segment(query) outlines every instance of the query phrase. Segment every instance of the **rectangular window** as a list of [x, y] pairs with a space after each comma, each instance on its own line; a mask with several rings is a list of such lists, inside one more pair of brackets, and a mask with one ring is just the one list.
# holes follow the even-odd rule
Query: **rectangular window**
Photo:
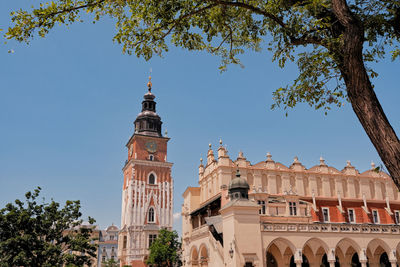
[[157, 235], [155, 234], [150, 234], [149, 237], [149, 249], [150, 247], [157, 237]]
[[373, 210], [372, 213], [373, 219], [373, 223], [378, 224], [379, 224], [379, 215], [377, 210]]
[[258, 200], [258, 205], [262, 206], [261, 207], [260, 211], [259, 209], [259, 214], [265, 214], [266, 212], [265, 201]]
[[329, 208], [322, 208], [323, 222], [327, 222], [331, 221], [329, 219]]
[[400, 211], [396, 211], [394, 212], [395, 218], [395, 222], [396, 224], [400, 224]]
[[123, 249], [126, 249], [127, 245], [127, 236], [124, 236], [123, 239]]
[[348, 219], [350, 223], [354, 223], [356, 222], [355, 217], [354, 209], [348, 209]]
[[289, 202], [289, 212], [291, 216], [296, 216], [297, 214], [297, 208], [296, 204], [298, 203], [295, 202]]

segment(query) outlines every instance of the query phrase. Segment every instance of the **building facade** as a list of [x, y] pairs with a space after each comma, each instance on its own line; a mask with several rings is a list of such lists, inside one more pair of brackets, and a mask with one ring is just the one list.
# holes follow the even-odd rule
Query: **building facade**
[[134, 133], [126, 145], [128, 152], [128, 156], [123, 168], [124, 178], [122, 196], [122, 205], [121, 228], [119, 235], [118, 255], [121, 265], [140, 266], [144, 266], [149, 253], [148, 249], [152, 242], [157, 236], [159, 229], [164, 228], [171, 230], [173, 221], [173, 181], [171, 175], [171, 171], [172, 163], [167, 162], [167, 145], [169, 138], [161, 134], [162, 126], [162, 121], [156, 111], [155, 95], [151, 92], [152, 84], [150, 79], [148, 85], [148, 91], [144, 96], [142, 103], [142, 110], [138, 115], [134, 123], [135, 128]]
[[119, 230], [117, 226], [113, 225], [112, 225], [103, 230], [99, 231], [98, 249], [97, 266], [100, 267], [106, 266], [107, 263], [111, 263], [112, 262], [118, 264], [119, 264], [118, 255], [117, 257], [118, 247], [118, 234]]
[[371, 163], [371, 169], [361, 173], [348, 161], [345, 167], [341, 170], [328, 166], [322, 157], [316, 166], [306, 169], [296, 157], [289, 167], [274, 161], [269, 153], [264, 161], [253, 165], [240, 153], [236, 160], [231, 160], [221, 141], [216, 158], [210, 144], [206, 163], [199, 166], [199, 187], [188, 187], [183, 195], [184, 201], [182, 208], [183, 266], [234, 266], [241, 267], [260, 266], [273, 267], [294, 266], [299, 267], [340, 266], [344, 267], [357, 266], [387, 266], [394, 267], [400, 265], [400, 193], [388, 175], [379, 171]]

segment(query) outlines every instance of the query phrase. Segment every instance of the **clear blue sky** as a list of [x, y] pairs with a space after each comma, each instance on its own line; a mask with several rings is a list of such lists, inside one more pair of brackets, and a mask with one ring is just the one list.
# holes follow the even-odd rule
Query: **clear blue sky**
[[[140, 103], [145, 92], [150, 67], [153, 71], [153, 91], [156, 96], [158, 112], [163, 121], [163, 131], [167, 128], [169, 137], [169, 161], [173, 162], [173, 177], [175, 181], [175, 212], [179, 212], [182, 204], [182, 194], [187, 186], [197, 186], [199, 157], [205, 158], [209, 142], [216, 148], [220, 137], [227, 146], [230, 156], [235, 159], [240, 149], [252, 164], [264, 160], [267, 152], [271, 152], [274, 160], [290, 165], [296, 155], [307, 168], [314, 166], [322, 155], [329, 165], [342, 169], [348, 159], [361, 171], [368, 169], [372, 160], [377, 164], [382, 163], [348, 103], [340, 110], [335, 109], [326, 116], [320, 111], [315, 111], [306, 105], [299, 105], [285, 117], [283, 110], [270, 111], [273, 89], [287, 85], [296, 76], [297, 70], [293, 65], [281, 70], [272, 62], [270, 52], [248, 53], [241, 58], [246, 68], [231, 66], [222, 74], [218, 72], [219, 59], [203, 53], [188, 52], [174, 47], [164, 58], [154, 58], [148, 62], [133, 56], [123, 55], [120, 46], [111, 41], [115, 30], [113, 22], [108, 19], [97, 24], [85, 23], [58, 27], [44, 39], [36, 38], [28, 45], [11, 42], [0, 44], [0, 206], [23, 196], [25, 192], [41, 185], [44, 197], [62, 202], [68, 199], [81, 199], [84, 214], [94, 217], [102, 229], [113, 223], [120, 225], [122, 174], [122, 168], [127, 155], [125, 144], [133, 132], [133, 122], [140, 110]], [[399, 87], [400, 63], [387, 61], [375, 65], [379, 78], [375, 79], [376, 92], [394, 129], [400, 132], [399, 109], [400, 92]], [[4, 1], [0, 1], [0, 29], [10, 26], [10, 12], [19, 8], [26, 8], [41, 1]], [[180, 221], [174, 226], [180, 231]], [[10, 48], [16, 52], [9, 54]]]

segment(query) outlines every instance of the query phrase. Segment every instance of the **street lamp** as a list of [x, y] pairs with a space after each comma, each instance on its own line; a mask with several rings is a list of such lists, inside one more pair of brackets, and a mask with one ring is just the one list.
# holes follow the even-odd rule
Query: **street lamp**
[[232, 247], [232, 243], [230, 244], [231, 246], [229, 252], [230, 257], [233, 258], [233, 256], [234, 252]]

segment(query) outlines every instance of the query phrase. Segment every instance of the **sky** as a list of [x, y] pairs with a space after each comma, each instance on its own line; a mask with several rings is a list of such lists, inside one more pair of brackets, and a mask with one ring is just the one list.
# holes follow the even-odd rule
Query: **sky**
[[[291, 83], [297, 74], [297, 68], [292, 63], [282, 70], [273, 62], [271, 53], [265, 50], [259, 53], [248, 52], [240, 58], [245, 67], [231, 66], [222, 74], [218, 69], [221, 59], [201, 52], [189, 52], [173, 46], [163, 58], [155, 57], [148, 61], [122, 53], [122, 47], [111, 41], [116, 29], [112, 20], [107, 18], [95, 24], [87, 22], [57, 27], [45, 38], [35, 37], [29, 45], [9, 41], [5, 45], [3, 37], [0, 43], [0, 207], [18, 198], [23, 199], [24, 193], [40, 186], [44, 197], [63, 203], [67, 200], [80, 200], [84, 217], [94, 217], [101, 229], [113, 223], [120, 227], [122, 185], [123, 179], [122, 168], [127, 157], [126, 143], [133, 133], [133, 122], [140, 111], [142, 98], [145, 93], [150, 69], [152, 69], [153, 92], [156, 96], [157, 110], [163, 121], [163, 131], [168, 130], [168, 160], [174, 163], [172, 171], [174, 182], [174, 228], [180, 232], [181, 220], [179, 215], [183, 201], [182, 194], [188, 186], [197, 186], [199, 158], [206, 158], [209, 142], [216, 151], [221, 139], [232, 159], [236, 159], [240, 150], [252, 164], [265, 160], [267, 152], [271, 153], [274, 160], [290, 166], [295, 156], [308, 168], [318, 164], [321, 155], [329, 165], [342, 170], [348, 159], [360, 172], [369, 169], [372, 160], [379, 166], [380, 159], [348, 103], [339, 109], [335, 108], [327, 115], [304, 104], [299, 105], [286, 116], [284, 110], [271, 110], [273, 90]], [[372, 66], [380, 74], [373, 81], [377, 95], [389, 120], [396, 132], [400, 132], [399, 107], [400, 92], [399, 87], [400, 62], [385, 60]], [[4, 0], [0, 2], [0, 28], [6, 29], [11, 25], [10, 12], [20, 8], [25, 9], [40, 2], [23, 0], [16, 1]]]

